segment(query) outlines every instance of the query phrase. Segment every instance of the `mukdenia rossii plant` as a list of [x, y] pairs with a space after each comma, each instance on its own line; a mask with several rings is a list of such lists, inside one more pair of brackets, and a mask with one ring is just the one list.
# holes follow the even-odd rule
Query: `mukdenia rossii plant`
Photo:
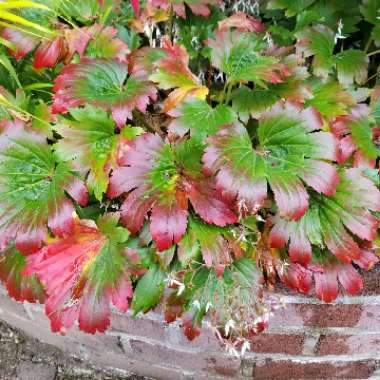
[[[234, 353], [249, 351], [251, 338], [266, 328], [271, 312], [282, 305], [280, 298], [271, 292], [277, 280], [302, 293], [312, 293], [328, 303], [338, 297], [339, 282], [347, 293], [356, 294], [364, 285], [358, 268], [369, 269], [377, 262], [377, 233], [380, 199], [378, 170], [380, 101], [377, 80], [377, 55], [380, 1], [371, 0], [340, 2], [269, 0], [247, 2], [211, 0], [155, 0], [124, 2], [88, 0], [77, 2], [41, 0], [23, 7], [15, 1], [13, 12], [21, 18], [1, 25], [0, 84], [0, 276], [12, 297], [20, 301], [43, 302], [53, 331], [65, 332], [77, 322], [81, 330], [91, 333], [102, 332], [109, 326], [111, 304], [121, 311], [146, 312], [160, 304], [168, 323], [181, 318], [184, 332], [190, 340], [198, 336], [205, 316], [216, 335]], [[38, 23], [51, 34], [40, 33], [27, 22]]]

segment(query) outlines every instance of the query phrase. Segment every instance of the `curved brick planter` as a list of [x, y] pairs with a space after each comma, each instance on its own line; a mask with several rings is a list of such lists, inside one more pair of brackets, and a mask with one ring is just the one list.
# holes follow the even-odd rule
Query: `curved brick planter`
[[253, 351], [242, 360], [227, 356], [210, 332], [206, 330], [198, 339], [190, 343], [184, 338], [177, 325], [165, 325], [159, 315], [152, 313], [136, 318], [116, 313], [112, 314], [112, 328], [105, 334], [89, 335], [73, 330], [65, 336], [50, 333], [49, 322], [42, 312], [41, 305], [19, 304], [9, 299], [3, 290], [0, 293], [0, 319], [45, 343], [54, 345], [73, 355], [78, 356], [99, 366], [116, 368], [128, 374], [136, 374], [162, 380], [245, 379], [352, 379], [380, 379], [380, 372], [377, 368], [380, 357], [380, 297], [377, 293], [380, 287], [377, 271], [373, 271], [366, 277], [366, 291], [364, 295], [356, 297], [344, 297], [327, 306], [313, 299], [291, 295], [284, 295], [288, 310], [280, 310], [273, 318], [268, 332], [257, 337], [252, 343]]

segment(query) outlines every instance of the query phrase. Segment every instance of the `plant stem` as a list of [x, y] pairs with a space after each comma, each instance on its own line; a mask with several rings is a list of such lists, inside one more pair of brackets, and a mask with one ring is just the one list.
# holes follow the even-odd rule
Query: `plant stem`
[[225, 102], [228, 106], [229, 100], [230, 102], [231, 93], [233, 85], [234, 84], [230, 82], [228, 85], [227, 90], [226, 102]]
[[380, 53], [380, 49], [373, 51], [367, 54], [367, 57], [369, 57]]
[[173, 20], [174, 16], [173, 7], [173, 3], [171, 0], [170, 4], [169, 17], [169, 28], [168, 33], [170, 41], [173, 43]]
[[373, 40], [374, 39], [370, 36], [365, 46], [364, 51], [366, 53], [367, 53], [370, 47]]
[[228, 83], [227, 79], [224, 84], [223, 90], [222, 91], [222, 95], [220, 101], [222, 104], [225, 103], [226, 98], [226, 94]]
[[375, 78], [379, 73], [377, 71], [376, 73], [369, 77], [364, 84], [366, 84], [371, 80]]

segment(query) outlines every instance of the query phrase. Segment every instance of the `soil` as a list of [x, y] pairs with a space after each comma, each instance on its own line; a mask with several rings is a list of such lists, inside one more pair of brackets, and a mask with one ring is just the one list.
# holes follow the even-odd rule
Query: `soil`
[[11, 327], [0, 320], [0, 380], [147, 380], [147, 378], [131, 375], [125, 375], [108, 370], [100, 369], [89, 365], [82, 360], [71, 357], [54, 347], [40, 342]]

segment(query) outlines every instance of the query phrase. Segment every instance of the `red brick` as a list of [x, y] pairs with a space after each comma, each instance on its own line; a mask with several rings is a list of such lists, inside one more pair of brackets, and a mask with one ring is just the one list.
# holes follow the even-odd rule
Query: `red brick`
[[257, 362], [252, 375], [253, 379], [258, 380], [272, 380], [307, 379], [366, 379], [374, 373], [376, 367], [375, 360], [363, 360], [346, 362], [342, 361], [328, 362], [303, 362], [287, 360], [274, 360], [269, 359]]
[[149, 363], [158, 363], [164, 366], [171, 366], [188, 370], [197, 371], [204, 371], [218, 375], [237, 376], [240, 371], [240, 360], [234, 357], [228, 357], [207, 352], [208, 351], [194, 352], [176, 349], [162, 345], [149, 343], [141, 340], [131, 339], [129, 342], [131, 349], [127, 354], [132, 357], [138, 358]]
[[259, 353], [278, 353], [291, 354], [295, 355], [302, 354], [305, 337], [303, 334], [280, 334], [265, 333], [258, 335], [251, 340], [251, 351]]
[[155, 320], [142, 317], [133, 317], [129, 315], [113, 314], [111, 317], [111, 331], [116, 332], [121, 332], [137, 336], [146, 337], [150, 339], [155, 339], [159, 341], [165, 341], [167, 334], [166, 329], [166, 325], [162, 322], [158, 320]]
[[380, 305], [343, 304], [288, 304], [286, 309], [281, 309], [275, 312], [274, 316], [270, 321], [270, 325], [279, 327], [288, 326], [301, 326], [324, 327], [361, 327], [366, 328], [369, 326], [380, 325]]
[[317, 354], [322, 355], [330, 355], [353, 354], [380, 354], [380, 334], [356, 334], [354, 335], [334, 334], [321, 335], [318, 345]]
[[368, 271], [362, 271], [362, 275], [364, 282], [365, 286], [363, 291], [362, 294], [369, 295], [380, 295], [380, 264], [376, 265], [372, 270]]
[[221, 344], [212, 331], [206, 327], [202, 329], [202, 333], [192, 341], [189, 341], [183, 333], [182, 329], [176, 325], [177, 326], [171, 325], [170, 328], [170, 333], [168, 337], [168, 342], [173, 345], [184, 347], [191, 349], [198, 349], [204, 351], [211, 351], [221, 353], [225, 352]]

